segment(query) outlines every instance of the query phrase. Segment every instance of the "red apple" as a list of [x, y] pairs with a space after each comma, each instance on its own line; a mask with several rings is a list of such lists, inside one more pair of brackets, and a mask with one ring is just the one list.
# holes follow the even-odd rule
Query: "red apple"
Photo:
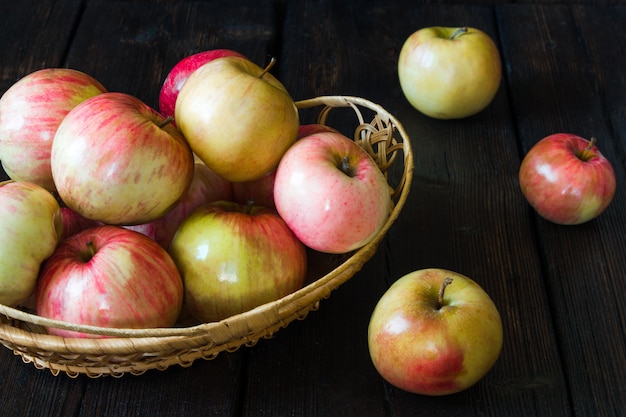
[[159, 98], [159, 108], [162, 115], [166, 117], [174, 117], [175, 113], [175, 106], [178, 95], [182, 86], [190, 75], [197, 69], [204, 64], [220, 57], [229, 56], [237, 56], [244, 57], [243, 55], [235, 51], [227, 49], [215, 49], [201, 52], [190, 55], [182, 59], [170, 70], [161, 88]]
[[54, 180], [60, 197], [66, 205], [85, 217], [108, 224], [138, 224], [150, 222], [162, 216], [176, 205], [190, 185], [194, 169], [193, 154], [181, 133], [157, 112], [136, 98], [125, 93], [104, 93], [83, 102], [70, 111], [57, 130], [51, 151], [51, 166]]
[[77, 233], [81, 231], [92, 227], [101, 226], [102, 223], [94, 220], [88, 219], [68, 207], [61, 207], [61, 211], [63, 222], [63, 231], [62, 238], [64, 239]]
[[190, 313], [201, 322], [218, 321], [233, 315], [247, 311], [262, 304], [279, 299], [297, 290], [303, 286], [307, 270], [307, 261], [306, 249], [275, 211], [266, 207], [240, 204], [223, 201], [206, 204], [198, 208], [183, 222], [172, 240], [169, 251], [182, 274], [185, 288], [185, 302]]
[[450, 271], [432, 268], [415, 271], [400, 278], [380, 298], [371, 316], [368, 331], [368, 346], [373, 364], [382, 377], [394, 386], [409, 392], [428, 395], [443, 395], [455, 393], [470, 387], [484, 377], [495, 363], [500, 353], [503, 337], [501, 318], [495, 305], [486, 292], [475, 282], [466, 276]]
[[494, 42], [487, 34], [476, 28], [460, 27], [426, 27], [417, 31], [407, 38], [401, 49], [398, 61], [398, 73], [401, 89], [411, 105], [424, 114], [437, 119], [455, 119], [467, 117], [476, 114], [488, 106], [497, 92], [501, 81], [501, 62], [498, 50]]
[[177, 229], [184, 219], [196, 208], [208, 202], [232, 199], [232, 189], [231, 184], [217, 175], [201, 162], [195, 162], [194, 175], [190, 186], [180, 202], [171, 210], [163, 216], [151, 222], [139, 225], [125, 226], [126, 228], [137, 231], [153, 239], [163, 247], [167, 249]]
[[296, 139], [299, 125], [299, 114], [296, 106], [285, 87], [269, 71], [271, 64], [264, 69], [245, 58], [230, 56], [215, 59], [203, 65], [191, 74], [181, 89], [177, 100], [175, 112], [176, 122], [192, 149], [205, 164], [220, 176], [232, 182], [239, 182], [256, 180], [275, 170], [281, 157]]
[[[164, 249], [155, 242], [142, 234], [119, 227], [105, 225], [80, 232], [64, 240], [50, 258], [44, 263], [36, 290], [36, 309], [39, 316], [76, 324], [113, 328], [140, 328], [169, 327], [174, 325], [181, 310], [183, 299], [182, 279], [173, 261]], [[65, 337], [96, 337], [79, 331], [49, 328], [48, 333]]]
[[391, 208], [390, 189], [383, 174], [369, 154], [346, 136], [335, 132], [321, 132], [299, 139], [286, 153], [281, 160], [276, 175], [274, 189], [274, 198], [277, 211], [302, 242], [309, 247], [320, 252], [333, 253], [345, 253], [366, 245], [381, 229], [388, 218]]
[[35, 183], [54, 193], [55, 189], [50, 166], [50, 156], [53, 138], [60, 123], [70, 110], [86, 99], [105, 92], [105, 88], [95, 79], [80, 71], [64, 68], [46, 68], [31, 73], [20, 79], [7, 90], [0, 100], [0, 158], [4, 169], [11, 179]]
[[298, 139], [315, 133], [328, 132], [338, 132], [337, 130], [331, 127], [324, 124], [316, 123], [309, 124], [303, 124], [299, 126], [298, 133]]
[[600, 152], [594, 144], [594, 138], [590, 141], [573, 134], [559, 133], [547, 136], [534, 145], [522, 161], [519, 172], [519, 181], [522, 192], [529, 203], [543, 218], [555, 223], [565, 225], [573, 225], [586, 222], [600, 215], [612, 201], [616, 187], [615, 173], [611, 164]]

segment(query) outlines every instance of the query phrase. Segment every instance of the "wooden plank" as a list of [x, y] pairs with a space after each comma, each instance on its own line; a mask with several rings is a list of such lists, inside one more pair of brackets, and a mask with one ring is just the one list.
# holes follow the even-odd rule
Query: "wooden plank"
[[[543, 136], [560, 131], [568, 131], [587, 137], [598, 137], [600, 150], [614, 163], [619, 184], [624, 182], [623, 150], [619, 141], [624, 135], [616, 130], [623, 121], [619, 114], [625, 90], [622, 74], [614, 75], [611, 69], [624, 66], [624, 54], [612, 50], [624, 44], [624, 37], [619, 28], [626, 22], [623, 8], [582, 6], [570, 7], [519, 7], [511, 5], [501, 8], [503, 37], [510, 66], [509, 74], [511, 85], [519, 85], [511, 94], [519, 127], [520, 138], [524, 152]], [[549, 286], [550, 303], [554, 315], [562, 358], [571, 392], [575, 416], [620, 416], [626, 408], [624, 385], [615, 382], [626, 380], [626, 361], [624, 349], [625, 319], [623, 300], [626, 293], [624, 278], [626, 274], [623, 214], [626, 210], [624, 196], [619, 187], [612, 205], [597, 219], [583, 225], [566, 227], [552, 224], [536, 216], [543, 266]], [[524, 32], [514, 27], [514, 21], [523, 24]]]
[[0, 14], [6, 17], [0, 29], [0, 37], [2, 45], [0, 49], [0, 61], [2, 65], [0, 76], [0, 89], [3, 93], [11, 85], [26, 74], [45, 67], [54, 67], [63, 66], [65, 55], [73, 34], [72, 30], [80, 16], [82, 2], [68, 0], [62, 1], [45, 0], [36, 2], [30, 2], [29, 6], [16, 2], [0, 2]]
[[[405, 38], [422, 25], [465, 23], [471, 15], [472, 23], [497, 36], [491, 8], [459, 6], [441, 7], [394, 5], [387, 2], [371, 2], [366, 8], [356, 2], [310, 2], [289, 3], [284, 38], [289, 39], [282, 52], [281, 77], [296, 99], [323, 95], [358, 95], [379, 103], [399, 118], [411, 135], [416, 161], [415, 182], [410, 199], [376, 259], [390, 262], [384, 270], [366, 268], [332, 296], [315, 315], [342, 313], [316, 322], [316, 317], [308, 318], [304, 327], [314, 332], [313, 342], [329, 333], [334, 336], [332, 348], [308, 355], [301, 351], [282, 361], [305, 368], [305, 377], [323, 367], [335, 369], [334, 378], [319, 384], [306, 377], [280, 385], [271, 383], [259, 393], [251, 392], [245, 407], [278, 410], [291, 398], [286, 409], [302, 410], [302, 396], [307, 397], [306, 410], [325, 410], [327, 400], [353, 384], [352, 397], [367, 399], [365, 405], [341, 411], [343, 415], [386, 415], [370, 379], [379, 380], [384, 387], [393, 415], [409, 415], [418, 411], [423, 415], [471, 415], [489, 411], [490, 415], [527, 415], [534, 410], [542, 410], [542, 415], [569, 416], [566, 389], [553, 336], [548, 305], [535, 246], [523, 202], [516, 187], [516, 169], [519, 159], [504, 86], [491, 107], [482, 114], [464, 121], [440, 122], [420, 116], [404, 99], [397, 83], [396, 64], [399, 50]], [[446, 267], [473, 276], [490, 292], [501, 309], [505, 323], [506, 340], [501, 359], [496, 367], [480, 385], [452, 398], [431, 398], [407, 394], [382, 383], [373, 371], [366, 348], [366, 328], [373, 306], [388, 284], [411, 270], [430, 266]], [[250, 364], [250, 384], [260, 385], [275, 364], [268, 358], [262, 363], [260, 358]], [[270, 392], [281, 389], [282, 402]], [[292, 341], [293, 350], [303, 342]], [[355, 349], [351, 354], [346, 345]], [[286, 355], [289, 349], [281, 347]]]
[[241, 352], [220, 354], [215, 359], [196, 361], [190, 368], [172, 367], [164, 371], [151, 371], [141, 376], [126, 375], [120, 379], [114, 379], [107, 377], [86, 381], [81, 412], [81, 416], [229, 416], [237, 416], [241, 398], [241, 385], [242, 367], [245, 362], [241, 360]]
[[[626, 309], [622, 301], [626, 298], [626, 266], [624, 262], [626, 258], [626, 226], [623, 221], [626, 205], [623, 189], [625, 175], [624, 152], [626, 141], [626, 108], [623, 100], [626, 95], [626, 79], [623, 71], [615, 70], [626, 65], [625, 52], [626, 36], [620, 29], [626, 22], [626, 7], [597, 7], [576, 5], [571, 7], [574, 20], [591, 67], [591, 77], [596, 91], [602, 100], [602, 111], [612, 147], [607, 154], [616, 169], [619, 184], [617, 194], [606, 219], [602, 217], [597, 220], [604, 223], [601, 242], [597, 242], [593, 237], [582, 244], [597, 244], [601, 258], [588, 268], [590, 275], [597, 279], [595, 283], [588, 281], [593, 291], [587, 294], [580, 291], [582, 286], [577, 282], [566, 282], [566, 291], [575, 293], [577, 297], [562, 317], [563, 325], [568, 331], [568, 343], [584, 339], [582, 356], [579, 352], [566, 355], [565, 358], [575, 380], [586, 380], [586, 384], [576, 384], [573, 396], [581, 415], [596, 415], [621, 416], [626, 409], [626, 383], [617, 381], [626, 381]], [[580, 334], [576, 334], [566, 323], [570, 320], [568, 310], [575, 310], [574, 315], [581, 316]], [[575, 272], [575, 264], [558, 279], [559, 286], [569, 274]], [[582, 394], [590, 392], [593, 403], [582, 400]], [[587, 307], [579, 310], [575, 306], [586, 303], [591, 307], [591, 314], [587, 313]], [[589, 369], [583, 369], [579, 363], [585, 363]]]
[[31, 364], [25, 364], [9, 350], [3, 347], [0, 353], [0, 371], [3, 377], [1, 398], [3, 415], [22, 417], [41, 415], [62, 417], [78, 415], [82, 400], [81, 396], [84, 388], [84, 383], [80, 380], [71, 380], [64, 376], [55, 377], [48, 370], [38, 370]]

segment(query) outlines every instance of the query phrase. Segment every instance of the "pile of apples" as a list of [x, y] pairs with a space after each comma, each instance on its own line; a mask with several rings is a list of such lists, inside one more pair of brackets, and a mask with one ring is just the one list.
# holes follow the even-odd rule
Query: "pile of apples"
[[[370, 155], [350, 139], [328, 126], [300, 123], [298, 108], [285, 87], [269, 72], [274, 61], [263, 69], [235, 50], [211, 50], [186, 57], [172, 68], [161, 88], [158, 112], [137, 98], [122, 92], [110, 92], [90, 75], [68, 68], [46, 68], [27, 75], [10, 87], [0, 100], [0, 161], [12, 181], [0, 185], [0, 302], [12, 306], [30, 306], [42, 317], [83, 325], [124, 328], [170, 327], [175, 325], [185, 310], [198, 322], [217, 321], [278, 299], [301, 288], [306, 282], [308, 252], [347, 253], [364, 246], [381, 230], [391, 211], [390, 189], [385, 177]], [[69, 337], [96, 337], [90, 334], [50, 327], [48, 333]]]

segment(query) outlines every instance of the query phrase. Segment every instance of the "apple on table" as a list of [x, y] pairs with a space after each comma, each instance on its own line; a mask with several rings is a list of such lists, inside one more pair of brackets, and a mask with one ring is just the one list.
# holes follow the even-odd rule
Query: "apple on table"
[[368, 329], [368, 347], [373, 364], [382, 377], [391, 384], [408, 392], [434, 396], [448, 395], [468, 388], [482, 379], [493, 366], [499, 356], [503, 340], [503, 332], [500, 314], [489, 295], [475, 282], [462, 274], [440, 268], [429, 268], [415, 271], [405, 275], [392, 284], [379, 300], [371, 316]]
[[275, 170], [283, 154], [298, 139], [299, 115], [296, 105], [283, 84], [268, 72], [275, 60], [264, 69], [244, 57], [228, 56], [215, 59], [201, 66], [191, 74], [180, 90], [175, 109], [175, 121], [192, 149], [207, 166], [222, 177], [232, 182], [240, 182], [256, 180]]
[[523, 194], [531, 206], [544, 218], [557, 224], [566, 225], [574, 225], [586, 222], [600, 215], [610, 204], [614, 196], [616, 185], [615, 172], [610, 162], [596, 147], [594, 138], [588, 140], [574, 134], [566, 133], [557, 133], [545, 137], [535, 144], [525, 156], [519, 168], [519, 183]]
[[[117, 226], [104, 225], [81, 231], [65, 239], [43, 264], [36, 291], [36, 311], [39, 316], [75, 324], [112, 328], [145, 328], [170, 327], [174, 325], [182, 308], [183, 296], [182, 279], [172, 259], [164, 249], [151, 239], [140, 233]], [[103, 337], [75, 330], [49, 327], [47, 333], [65, 337]]]
[[407, 38], [401, 49], [398, 61], [398, 75], [402, 91], [409, 102], [414, 108], [428, 116], [439, 119], [458, 119], [468, 117], [481, 111], [490, 104], [498, 90], [501, 80], [501, 59], [497, 48], [490, 36], [478, 29], [469, 27], [437, 27], [421, 28]]
[[390, 188], [385, 177], [372, 158], [365, 150], [341, 133], [325, 131], [311, 134], [299, 139], [285, 154], [281, 160], [276, 173], [274, 188], [274, 199], [277, 211], [302, 242], [310, 248], [320, 252], [340, 254], [346, 253], [361, 247], [370, 242], [382, 228], [387, 220], [391, 209]]
[[28, 74], [15, 83], [5, 92], [0, 100], [0, 159], [7, 176], [16, 181], [25, 181], [37, 184], [52, 192], [56, 190], [51, 171], [50, 155], [53, 141], [57, 128], [70, 110], [83, 101], [106, 91], [100, 83], [89, 75], [75, 69], [61, 68], [45, 68]]
[[171, 122], [137, 98], [124, 93], [108, 92], [85, 100], [69, 112], [60, 124], [53, 142], [51, 154], [51, 169], [58, 193], [64, 203], [82, 216], [108, 224], [125, 225], [146, 223], [161, 217], [175, 206], [187, 190], [192, 180], [194, 168], [194, 157], [185, 139]]
[[34, 183], [20, 181], [3, 183], [0, 188], [0, 248], [0, 303], [11, 306], [17, 305], [30, 297], [34, 290], [42, 262], [54, 252], [63, 234], [63, 221], [60, 207], [56, 199], [48, 190]]
[[185, 289], [185, 306], [192, 316], [201, 322], [218, 321], [249, 310], [262, 304], [277, 300], [301, 288], [305, 281], [307, 270], [307, 250], [275, 211], [267, 207], [223, 201], [201, 205], [185, 219], [174, 236], [169, 251], [181, 273]]

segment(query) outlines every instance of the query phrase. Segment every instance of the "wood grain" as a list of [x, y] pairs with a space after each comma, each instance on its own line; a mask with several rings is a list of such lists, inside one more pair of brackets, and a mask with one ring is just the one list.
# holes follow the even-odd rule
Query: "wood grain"
[[[622, 102], [626, 91], [624, 82], [610, 70], [611, 63], [619, 65], [615, 59], [617, 50], [623, 52], [624, 37], [617, 28], [617, 17], [622, 9], [575, 6], [546, 7], [542, 6], [524, 7], [502, 6], [503, 19], [524, 21], [526, 30], [538, 37], [532, 48], [527, 47], [527, 37], [505, 25], [503, 40], [511, 52], [508, 58], [511, 63], [511, 83], [527, 83], [528, 88], [511, 95], [520, 125], [520, 138], [523, 148], [527, 149], [543, 136], [561, 131], [573, 132], [582, 136], [598, 138], [600, 150], [613, 164], [618, 178], [625, 176], [619, 127], [612, 122], [615, 118], [606, 111]], [[623, 193], [619, 185], [615, 197], [609, 209], [594, 221], [575, 227], [561, 227], [537, 218], [538, 243], [561, 355], [571, 392], [573, 405], [580, 415], [616, 415], [626, 407], [623, 385], [614, 383], [626, 377], [625, 337], [625, 310], [620, 300], [626, 295], [624, 264], [626, 257], [623, 217], [626, 209]], [[546, 85], [532, 85], [532, 79], [542, 80]], [[600, 34], [605, 31], [612, 34], [611, 40]]]

